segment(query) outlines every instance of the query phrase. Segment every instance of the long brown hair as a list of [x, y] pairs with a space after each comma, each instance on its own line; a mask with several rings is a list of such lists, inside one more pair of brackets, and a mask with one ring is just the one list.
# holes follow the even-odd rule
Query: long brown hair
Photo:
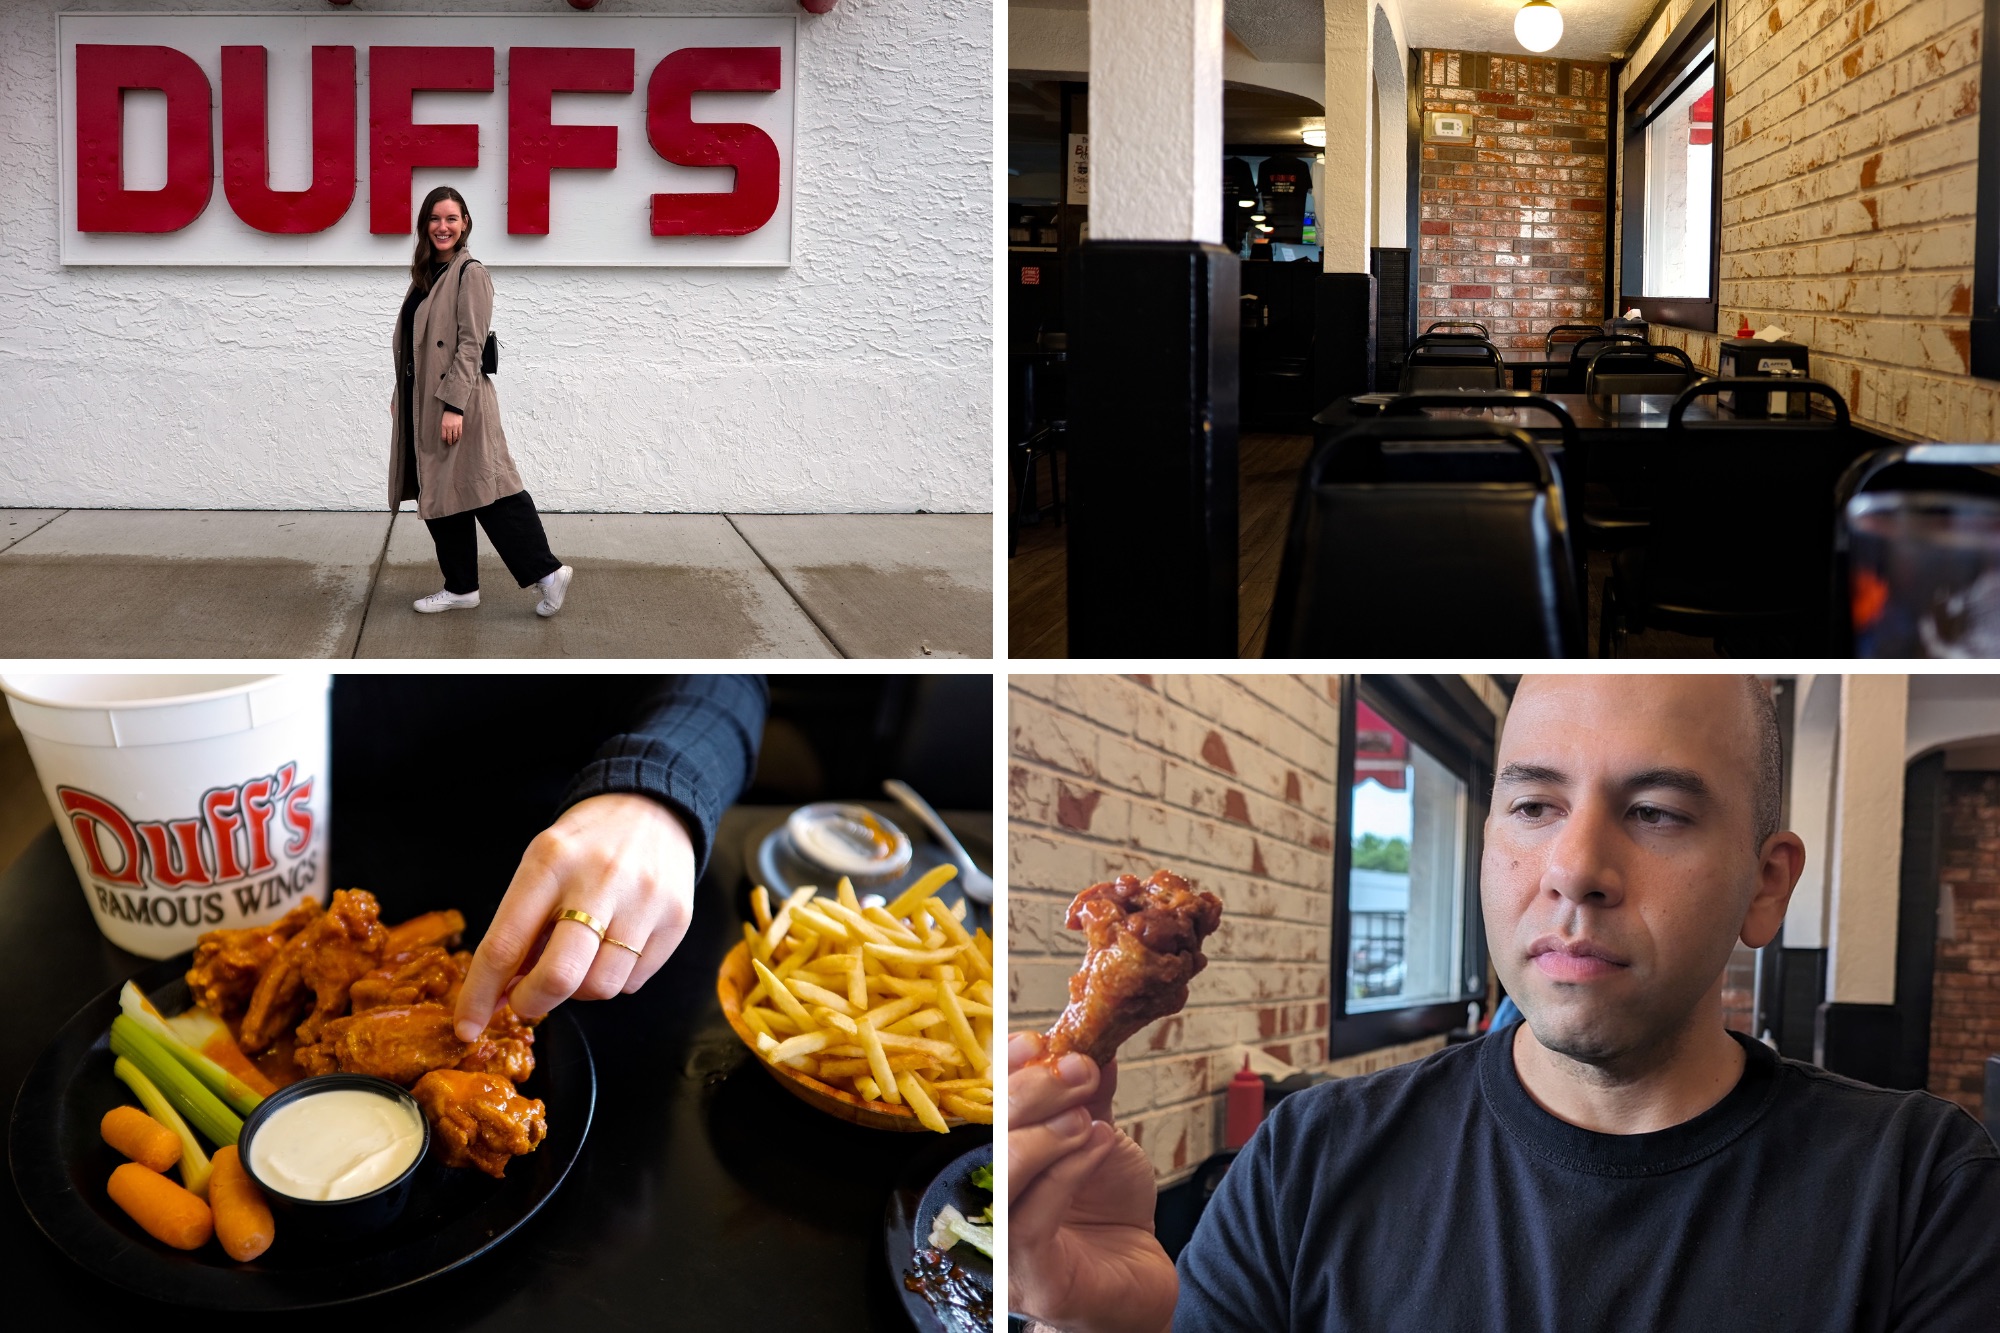
[[464, 226], [452, 255], [466, 248], [473, 230], [473, 218], [462, 195], [450, 186], [439, 186], [428, 193], [417, 213], [417, 238], [411, 273], [413, 285], [417, 290], [428, 292], [432, 282], [431, 265], [435, 262], [450, 259], [450, 254], [438, 255], [428, 233], [428, 220], [432, 211], [440, 201], [447, 199], [457, 202], [463, 215]]

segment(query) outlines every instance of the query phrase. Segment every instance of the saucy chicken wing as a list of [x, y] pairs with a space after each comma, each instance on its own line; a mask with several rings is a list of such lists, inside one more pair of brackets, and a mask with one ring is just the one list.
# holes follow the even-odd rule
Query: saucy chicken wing
[[389, 936], [384, 948], [384, 958], [432, 946], [441, 946], [447, 949], [457, 944], [465, 926], [464, 914], [454, 909], [425, 913], [389, 928]]
[[297, 1030], [301, 1044], [316, 1042], [321, 1027], [347, 1010], [350, 985], [379, 964], [388, 932], [379, 921], [379, 907], [372, 894], [362, 890], [336, 890], [327, 909], [284, 945], [266, 966], [251, 997], [239, 1034], [239, 1043], [247, 1053], [266, 1050], [304, 1006], [304, 991], [312, 991], [312, 1008]]
[[198, 940], [186, 981], [193, 1001], [220, 1018], [234, 1018], [250, 1001], [264, 969], [287, 942], [305, 928], [323, 910], [317, 900], [307, 899], [278, 920], [265, 925], [208, 932]]
[[374, 1075], [408, 1087], [432, 1070], [454, 1068], [524, 1080], [533, 1073], [532, 1032], [504, 1004], [478, 1042], [466, 1043], [455, 1036], [453, 1010], [437, 1002], [375, 1007], [324, 1024], [315, 1043], [299, 1045], [293, 1058], [308, 1075], [342, 1072]]
[[472, 957], [470, 952], [451, 953], [435, 944], [408, 951], [385, 954], [382, 964], [354, 982], [350, 989], [351, 1009], [356, 1013], [375, 1008], [410, 1005], [434, 1000], [449, 1009], [455, 1007], [457, 994]]
[[501, 1177], [509, 1158], [533, 1151], [546, 1137], [545, 1107], [541, 1101], [521, 1096], [507, 1077], [456, 1070], [436, 1070], [424, 1075], [412, 1091], [432, 1125], [434, 1142], [442, 1151], [446, 1166], [471, 1165], [496, 1178]]
[[1146, 1025], [1185, 1006], [1189, 981], [1207, 965], [1200, 945], [1219, 925], [1223, 904], [1213, 893], [1195, 891], [1183, 878], [1162, 869], [1143, 881], [1129, 874], [1085, 889], [1071, 902], [1066, 927], [1086, 932], [1086, 952], [1082, 965], [1069, 981], [1069, 1003], [1048, 1034], [1044, 1057], [1052, 1061], [1073, 1049], [1102, 1065], [1114, 1058], [1120, 1045]]

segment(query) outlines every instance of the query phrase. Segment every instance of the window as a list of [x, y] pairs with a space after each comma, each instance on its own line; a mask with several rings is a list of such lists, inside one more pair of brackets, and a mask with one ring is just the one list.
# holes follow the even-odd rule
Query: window
[[1622, 265], [1619, 312], [1637, 305], [1649, 322], [1710, 330], [1717, 328], [1717, 201], [1720, 179], [1719, 135], [1722, 93], [1717, 77], [1720, 60], [1713, 2], [1695, 4], [1646, 65], [1632, 73], [1624, 98]]
[[[1985, 40], [1982, 52], [1978, 159], [1983, 168], [1977, 173], [1974, 277], [1970, 332], [1970, 368], [1973, 375], [2000, 380], [2000, 171], [1990, 170], [1990, 164], [2000, 161], [2000, 42]], [[2000, 0], [1985, 0], [1984, 34], [2000, 33]]]
[[1477, 895], [1479, 842], [1492, 760], [1493, 714], [1457, 677], [1349, 677], [1343, 690], [1341, 770], [1346, 838], [1336, 852], [1335, 969], [1330, 1046], [1333, 1055], [1348, 1054], [1463, 1026], [1466, 1000], [1485, 994], [1485, 951]]

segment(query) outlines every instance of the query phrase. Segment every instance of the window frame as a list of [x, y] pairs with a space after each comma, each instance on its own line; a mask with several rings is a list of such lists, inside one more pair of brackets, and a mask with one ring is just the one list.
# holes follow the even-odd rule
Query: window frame
[[[1981, 378], [2000, 379], [2000, 171], [1981, 170], [1976, 173], [1975, 255], [1969, 350], [1970, 373]], [[1978, 142], [1978, 160], [1983, 164], [2000, 163], [2000, 42], [1982, 42]], [[1983, 34], [2000, 36], [2000, 0], [1985, 0]]]
[[[1691, 7], [1649, 63], [1623, 82], [1622, 117], [1624, 129], [1620, 153], [1622, 217], [1619, 232], [1619, 300], [1615, 314], [1636, 306], [1648, 323], [1719, 332], [1719, 295], [1726, 80], [1724, 0], [1706, 0]], [[1645, 156], [1646, 115], [1668, 103], [1695, 73], [1696, 56], [1713, 41], [1713, 116], [1709, 296], [1705, 299], [1640, 295], [1644, 280]]]
[[[1494, 758], [1494, 714], [1461, 678], [1454, 676], [1347, 676], [1340, 679], [1341, 717], [1336, 775], [1339, 820], [1335, 830], [1328, 1019], [1328, 1058], [1338, 1058], [1432, 1036], [1463, 1027], [1466, 1002], [1486, 998], [1487, 951], [1478, 891], [1484, 816], [1490, 796]], [[1368, 705], [1412, 741], [1465, 777], [1467, 787], [1459, 991], [1450, 999], [1394, 1008], [1375, 1008], [1348, 1013], [1347, 966], [1351, 937], [1349, 904], [1352, 850], [1352, 797], [1356, 755], [1356, 702], [1365, 694]]]

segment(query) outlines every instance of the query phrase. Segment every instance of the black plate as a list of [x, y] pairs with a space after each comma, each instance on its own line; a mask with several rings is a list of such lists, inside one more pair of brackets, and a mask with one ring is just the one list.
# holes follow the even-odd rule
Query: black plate
[[[885, 1219], [885, 1246], [890, 1278], [915, 1328], [925, 1333], [954, 1333], [922, 1294], [909, 1291], [903, 1283], [916, 1249], [929, 1246], [929, 1235], [936, 1216], [947, 1203], [969, 1218], [994, 1203], [994, 1194], [972, 1188], [969, 1179], [975, 1167], [992, 1164], [992, 1146], [990, 1140], [939, 1165], [940, 1153], [956, 1144], [939, 1144], [940, 1151], [913, 1157], [891, 1193]], [[992, 1260], [961, 1240], [948, 1254], [991, 1299], [993, 1292]]]
[[[134, 1101], [127, 1087], [113, 1076], [107, 1029], [120, 1009], [114, 987], [85, 1006], [53, 1039], [26, 1078], [15, 1105], [9, 1133], [9, 1157], [15, 1184], [31, 1217], [58, 1248], [101, 1280], [163, 1302], [220, 1310], [275, 1311], [337, 1304], [401, 1288], [462, 1265], [507, 1237], [554, 1195], [581, 1150], [593, 1114], [596, 1080], [588, 1045], [573, 1019], [559, 1009], [536, 1028], [536, 1070], [521, 1090], [547, 1103], [548, 1135], [535, 1152], [512, 1160], [502, 1181], [472, 1169], [446, 1169], [428, 1160], [420, 1170], [403, 1216], [380, 1232], [333, 1246], [289, 1245], [282, 1224], [272, 1248], [251, 1264], [233, 1264], [212, 1244], [192, 1253], [170, 1249], [148, 1236], [109, 1199], [104, 1186], [123, 1157], [100, 1140], [99, 1123], [107, 1109]], [[131, 978], [159, 1009], [175, 1014], [189, 1005], [183, 978], [191, 955], [183, 954]]]

